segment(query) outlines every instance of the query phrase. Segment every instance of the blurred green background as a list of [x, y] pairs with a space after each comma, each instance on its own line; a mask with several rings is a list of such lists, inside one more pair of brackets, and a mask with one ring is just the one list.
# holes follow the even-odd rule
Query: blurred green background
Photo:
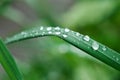
[[[4, 38], [5, 38], [23, 30], [31, 27], [38, 26], [50, 26], [54, 27], [58, 26], [62, 27], [66, 27], [79, 32], [83, 34], [88, 35], [92, 38], [100, 42], [117, 51], [118, 52], [120, 52], [120, 0], [0, 0], [0, 36]], [[80, 50], [79, 50], [71, 45], [60, 39], [55, 37], [41, 37], [43, 38], [39, 38], [28, 40], [23, 41], [8, 45], [8, 47], [15, 58], [20, 70], [24, 77], [24, 80], [120, 80], [120, 72], [110, 67]], [[0, 65], [0, 80], [9, 80], [9, 79], [6, 73]]]

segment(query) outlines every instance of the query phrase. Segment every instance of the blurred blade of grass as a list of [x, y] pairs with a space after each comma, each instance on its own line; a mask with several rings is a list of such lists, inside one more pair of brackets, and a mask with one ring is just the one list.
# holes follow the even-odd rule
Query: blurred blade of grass
[[13, 1], [14, 0], [0, 0], [0, 15], [4, 14], [3, 13]]
[[[43, 20], [45, 19], [33, 21], [31, 24], [29, 23], [30, 24], [26, 23], [30, 21], [28, 19], [30, 18], [28, 18], [24, 15], [25, 14], [20, 11], [12, 7], [10, 7], [8, 8], [3, 12], [2, 16], [3, 16], [8, 19], [20, 25], [21, 27], [21, 29], [27, 29], [25, 28], [37, 25], [42, 25], [40, 24], [44, 25], [48, 25], [50, 24], [46, 22], [48, 21]], [[25, 25], [26, 25], [26, 26], [25, 27]]]
[[73, 6], [71, 8], [67, 13], [65, 13], [61, 19], [61, 24], [62, 22], [64, 26], [77, 26], [75, 25], [79, 26], [77, 25], [83, 26], [91, 24], [96, 24], [104, 20], [110, 16], [117, 11], [115, 10], [119, 8], [119, 6], [118, 8], [119, 4], [118, 1], [110, 0], [92, 0], [90, 1], [86, 0], [84, 1], [80, 1], [78, 2]]
[[57, 36], [64, 40], [80, 49], [81, 49], [89, 54], [105, 63], [114, 68], [118, 70], [120, 70], [120, 54], [104, 45], [94, 40], [89, 38], [89, 36], [85, 36], [76, 32], [70, 30], [66, 28], [67, 29], [63, 29], [58, 27], [54, 28], [50, 27], [36, 27], [34, 28], [33, 28], [29, 30], [27, 30], [13, 36], [14, 37], [7, 38], [7, 40], [5, 41], [8, 45], [8, 43], [12, 43], [18, 41], [27, 39], [32, 38], [46, 36], [53, 36], [51, 35]]
[[6, 47], [6, 46], [2, 40], [0, 38], [0, 62], [5, 70], [9, 76], [11, 80], [22, 80], [22, 78], [21, 74], [18, 69], [14, 60], [12, 56]]
[[15, 22], [20, 25], [26, 24], [25, 23], [27, 20], [26, 16], [21, 12], [20, 11], [15, 9], [11, 7], [10, 7], [4, 11], [3, 16]]

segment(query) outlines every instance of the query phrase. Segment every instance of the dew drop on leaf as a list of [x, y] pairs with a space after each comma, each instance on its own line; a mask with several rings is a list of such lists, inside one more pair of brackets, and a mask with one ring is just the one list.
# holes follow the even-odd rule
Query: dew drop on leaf
[[53, 28], [49, 27], [48, 26], [47, 31], [49, 31]]
[[33, 37], [34, 37], [34, 36], [31, 32], [29, 35]]
[[70, 30], [67, 28], [65, 28], [65, 32], [69, 32]]
[[47, 33], [52, 34], [52, 32], [50, 31]]
[[43, 30], [43, 27], [40, 27], [40, 30]]
[[24, 37], [28, 36], [27, 35], [27, 33], [25, 32], [21, 32], [21, 35]]
[[55, 32], [56, 36], [57, 35], [61, 34], [61, 32]]
[[102, 48], [104, 52], [105, 50], [106, 52], [106, 47], [105, 46]]
[[55, 27], [57, 28], [53, 28], [56, 30], [60, 30], [60, 27]]
[[114, 56], [112, 57], [117, 61], [119, 61], [119, 58]]
[[76, 36], [80, 36], [80, 32], [79, 34], [77, 31]]
[[66, 38], [68, 36], [64, 34], [63, 33], [63, 37]]
[[89, 41], [90, 39], [91, 38], [87, 35], [85, 35], [83, 39], [86, 41]]
[[99, 48], [99, 44], [98, 43], [94, 41], [92, 44], [93, 51], [94, 50], [98, 50]]
[[21, 35], [25, 35], [27, 33], [25, 32], [21, 32]]

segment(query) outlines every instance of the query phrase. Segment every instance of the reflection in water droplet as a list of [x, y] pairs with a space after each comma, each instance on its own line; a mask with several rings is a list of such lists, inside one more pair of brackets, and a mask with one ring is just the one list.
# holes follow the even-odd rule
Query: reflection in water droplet
[[64, 34], [63, 33], [63, 37], [66, 38], [68, 36]]
[[60, 34], [62, 33], [60, 32], [55, 32], [55, 34], [59, 35]]
[[53, 28], [49, 27], [48, 26], [47, 31], [49, 31]]
[[97, 42], [93, 42], [92, 44], [92, 48], [95, 50], [98, 50], [99, 48], [99, 44]]
[[65, 32], [69, 32], [70, 30], [67, 28], [65, 28]]
[[90, 39], [90, 38], [87, 34], [86, 37], [85, 35], [83, 39], [86, 41], [89, 41]]

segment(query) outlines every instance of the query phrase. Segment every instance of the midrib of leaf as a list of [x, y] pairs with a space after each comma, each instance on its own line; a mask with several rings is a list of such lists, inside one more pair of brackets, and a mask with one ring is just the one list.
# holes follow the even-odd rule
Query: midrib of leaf
[[[7, 44], [19, 41], [28, 39], [33, 38], [47, 36], [56, 36], [75, 46], [80, 49], [81, 49], [89, 54], [94, 57], [105, 63], [114, 68], [120, 71], [120, 54], [104, 45], [90, 38], [87, 35], [85, 36], [77, 32], [75, 32], [66, 28], [65, 29], [57, 27], [53, 28], [55, 27], [36, 27], [28, 30], [26, 30], [11, 37], [6, 39], [5, 41], [6, 43]], [[96, 43], [98, 48], [98, 49], [95, 50], [93, 44], [94, 43]], [[87, 38], [88, 40], [83, 39], [87, 36]]]
[[22, 78], [21, 74], [18, 69], [14, 60], [12, 56], [6, 47], [6, 46], [2, 40], [0, 38], [0, 62], [7, 73], [11, 80], [22, 80]]

